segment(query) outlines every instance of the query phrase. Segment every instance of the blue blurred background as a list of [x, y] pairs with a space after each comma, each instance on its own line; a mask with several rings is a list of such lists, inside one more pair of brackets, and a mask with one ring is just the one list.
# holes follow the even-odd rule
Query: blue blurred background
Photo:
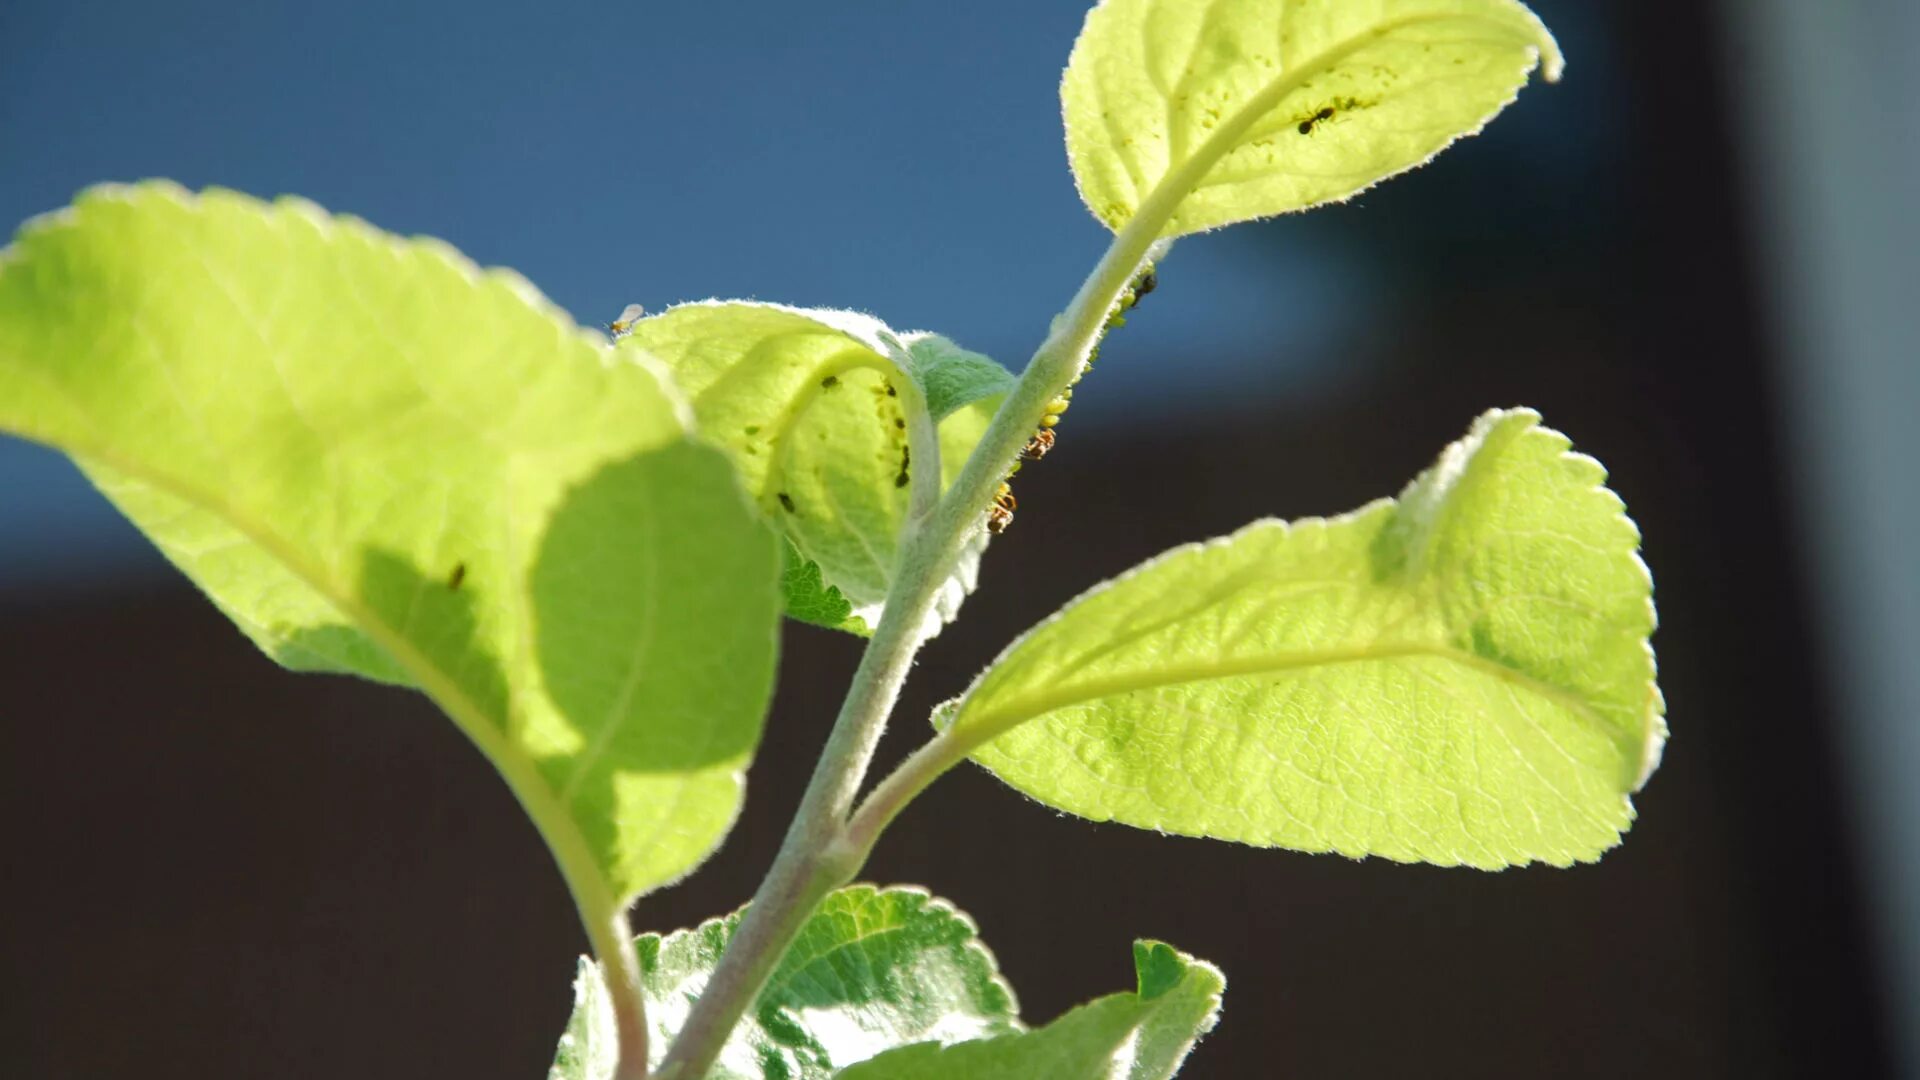
[[[1920, 593], [1915, 262], [1920, 150], [1920, 17], [1911, 3], [1539, 3], [1570, 59], [1564, 84], [1530, 89], [1480, 137], [1345, 206], [1184, 241], [1074, 407], [1059, 456], [1023, 476], [1021, 523], [993, 552], [972, 615], [928, 652], [912, 711], [955, 691], [1004, 639], [1101, 575], [1260, 515], [1329, 514], [1392, 491], [1485, 406], [1527, 403], [1604, 461], [1645, 529], [1666, 619], [1659, 645], [1676, 738], [1629, 844], [1594, 869], [1483, 877], [1211, 847], [1058, 820], [975, 775], [948, 781], [886, 841], [869, 873], [930, 884], [979, 916], [1036, 1020], [1119, 983], [1128, 934], [1158, 934], [1223, 962], [1233, 980], [1224, 1027], [1201, 1048], [1195, 1075], [1816, 1075], [1915, 1075], [1920, 976]], [[1085, 0], [894, 3], [222, 3], [0, 2], [0, 224], [59, 207], [90, 182], [154, 177], [306, 198], [519, 270], [583, 322], [709, 295], [863, 308], [899, 327], [935, 329], [1017, 367], [1104, 246], [1065, 169], [1055, 88]], [[0, 674], [10, 687], [0, 798], [19, 883], [6, 896], [0, 1071], [10, 1075], [537, 1076], [562, 1018], [576, 930], [539, 847], [477, 755], [405, 695], [272, 672], [55, 453], [0, 441]], [[763, 763], [742, 829], [705, 875], [638, 908], [640, 926], [678, 926], [738, 904], [764, 866], [797, 788]], [[849, 641], [795, 629], [764, 763], [810, 759], [854, 656]], [[1098, 902], [1108, 922], [1038, 912]]]
[[[679, 300], [734, 296], [868, 310], [897, 327], [936, 329], [1017, 368], [1103, 248], [1106, 234], [1081, 207], [1065, 166], [1055, 88], [1084, 3], [560, 4], [538, 12], [506, 3], [285, 5], [11, 2], [0, 21], [0, 216], [11, 222], [60, 206], [90, 182], [158, 176], [268, 196], [292, 192], [395, 231], [444, 237], [482, 263], [514, 266], [583, 322], [604, 322], [633, 300], [655, 310]], [[1580, 78], [1529, 99], [1422, 183], [1435, 198], [1383, 188], [1344, 212], [1236, 230], [1182, 247], [1175, 302], [1129, 334], [1126, 348], [1162, 361], [1115, 366], [1075, 415], [1076, 429], [1188, 423], [1283, 394], [1300, 401], [1356, 389], [1388, 324], [1433, 269], [1404, 259], [1408, 243], [1470, 242], [1450, 259], [1488, 262], [1481, 272], [1523, 279], [1573, 231], [1597, 227], [1592, 207], [1570, 216], [1556, 200], [1570, 189], [1619, 213], [1607, 163], [1619, 155], [1623, 74], [1587, 5], [1563, 4], [1553, 23], [1579, 50]], [[152, 571], [159, 565], [142, 540], [48, 454], [11, 443], [0, 450], [0, 474], [20, 500], [0, 524], [0, 581]], [[1471, 242], [1492, 216], [1518, 247], [1494, 257]], [[1482, 204], [1443, 210], [1451, 194]]]

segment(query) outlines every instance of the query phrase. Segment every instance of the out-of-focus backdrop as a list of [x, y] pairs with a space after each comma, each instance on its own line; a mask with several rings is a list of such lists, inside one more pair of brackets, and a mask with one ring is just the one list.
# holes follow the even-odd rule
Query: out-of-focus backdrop
[[[1255, 517], [1333, 513], [1393, 492], [1485, 407], [1529, 403], [1603, 462], [1644, 530], [1663, 617], [1658, 649], [1674, 737], [1626, 844], [1594, 867], [1487, 875], [1240, 848], [1064, 819], [967, 769], [942, 782], [893, 828], [867, 876], [927, 885], [974, 914], [1036, 1022], [1127, 982], [1131, 938], [1158, 936], [1225, 966], [1226, 1015], [1189, 1066], [1195, 1077], [1912, 1076], [1920, 1056], [1920, 537], [1919, 282], [1920, 8], [1906, 2], [1536, 3], [1570, 59], [1564, 84], [1532, 87], [1486, 133], [1347, 205], [1181, 242], [1158, 291], [1107, 347], [1047, 462], [1022, 474], [1020, 521], [994, 546], [965, 618], [926, 652], [886, 754], [910, 748], [929, 705], [955, 692], [1010, 637], [1091, 583], [1176, 543], [1223, 533]], [[1078, 204], [1061, 150], [1056, 85], [1085, 0], [470, 4], [354, 0], [307, 5], [10, 0], [0, 5], [0, 224], [61, 206], [89, 182], [155, 176], [312, 200], [519, 269], [583, 322], [710, 295], [865, 308], [899, 326], [935, 328], [1017, 367], [1101, 249], [1105, 234]], [[420, 697], [340, 679], [285, 675], [258, 655], [52, 452], [0, 442], [0, 816], [0, 1074], [12, 1077], [537, 1078], [565, 1016], [579, 929], [550, 860], [483, 759]], [[782, 685], [740, 828], [701, 874], [638, 905], [639, 927], [683, 926], [742, 903], [769, 860], [857, 653], [854, 640], [797, 626], [787, 632]]]

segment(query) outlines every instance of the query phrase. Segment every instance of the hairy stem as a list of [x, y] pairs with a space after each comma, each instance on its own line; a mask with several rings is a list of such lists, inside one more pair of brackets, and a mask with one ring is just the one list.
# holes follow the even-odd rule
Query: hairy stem
[[[898, 567], [881, 615], [780, 852], [661, 1067], [657, 1080], [700, 1080], [798, 932], [826, 894], [852, 880], [887, 821], [925, 784], [902, 789], [889, 810], [878, 810], [860, 839], [848, 827], [854, 800], [866, 776], [876, 746], [926, 630], [934, 602], [1010, 466], [1044, 415], [1046, 406], [1079, 373], [1115, 305], [1149, 253], [1180, 197], [1163, 184], [1115, 239], [1033, 357], [949, 491], [928, 509], [917, 498], [903, 534]], [[955, 757], [921, 778], [930, 783]]]
[[763, 986], [801, 926], [826, 894], [850, 881], [860, 866], [832, 857], [840, 831], [923, 635], [925, 623], [945, 574], [912, 557], [914, 545], [908, 544], [877, 629], [864, 653], [847, 696], [775, 862], [743, 916], [721, 960], [661, 1066], [661, 1080], [690, 1080], [704, 1075], [740, 1017]]
[[842, 843], [852, 858], [863, 864], [880, 836], [898, 814], [936, 779], [963, 759], [977, 744], [977, 740], [962, 742], [942, 732], [910, 756], [870, 792], [850, 818], [844, 831]]

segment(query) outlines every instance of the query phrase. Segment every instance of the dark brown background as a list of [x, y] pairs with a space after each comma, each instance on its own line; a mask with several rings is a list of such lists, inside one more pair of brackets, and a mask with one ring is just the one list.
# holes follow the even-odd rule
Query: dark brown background
[[[1190, 1076], [1762, 1077], [1879, 1075], [1887, 1070], [1874, 970], [1829, 756], [1833, 714], [1810, 636], [1790, 492], [1780, 482], [1768, 350], [1757, 319], [1735, 158], [1723, 134], [1713, 38], [1696, 13], [1649, 5], [1617, 16], [1627, 72], [1626, 156], [1573, 225], [1461, 197], [1487, 179], [1467, 172], [1384, 214], [1454, 219], [1428, 239], [1415, 308], [1365, 341], [1350, 385], [1307, 408], [1258, 401], [1185, 426], [1078, 436], [1069, 420], [1058, 453], [1020, 478], [1020, 521], [995, 547], [965, 619], [926, 651], [886, 754], [905, 753], [932, 703], [957, 691], [1005, 640], [1089, 584], [1176, 543], [1228, 531], [1256, 515], [1332, 513], [1395, 490], [1486, 406], [1528, 403], [1604, 462], [1648, 537], [1663, 619], [1656, 643], [1675, 736], [1626, 845], [1591, 868], [1480, 874], [1239, 848], [1063, 819], [969, 768], [940, 783], [885, 838], [865, 877], [926, 885], [975, 915], [1035, 1021], [1130, 982], [1128, 941], [1153, 935], [1221, 963], [1230, 979], [1223, 1024], [1194, 1057]], [[0, 930], [0, 1075], [26, 1077], [524, 1078], [544, 1075], [582, 938], [561, 885], [532, 830], [481, 757], [420, 697], [339, 679], [289, 676], [272, 667], [182, 582], [139, 590], [14, 598], [0, 614], [0, 821], [9, 871]], [[853, 640], [797, 626], [786, 635], [782, 682], [739, 829], [699, 876], [638, 906], [639, 927], [684, 926], [743, 902], [770, 858], [857, 653]], [[1138, 318], [1182, 301], [1178, 258]], [[1501, 229], [1511, 243], [1448, 245], [1447, 226], [1462, 238]], [[1675, 200], [1673, 178], [1722, 197]], [[1525, 210], [1561, 196], [1514, 191]], [[1663, 123], [1680, 101], [1696, 124]], [[1103, 363], [1127, 363], [1124, 338]]]

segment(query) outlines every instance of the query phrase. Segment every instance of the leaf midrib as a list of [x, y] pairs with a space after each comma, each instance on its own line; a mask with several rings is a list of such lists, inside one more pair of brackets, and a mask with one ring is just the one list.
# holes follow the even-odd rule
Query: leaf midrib
[[1593, 705], [1567, 689], [1539, 679], [1517, 669], [1448, 645], [1404, 642], [1335, 649], [1288, 650], [1234, 659], [1166, 665], [1142, 672], [1102, 676], [1036, 693], [1020, 694], [997, 706], [990, 706], [970, 721], [963, 714], [955, 724], [954, 733], [975, 748], [1022, 724], [1045, 714], [1122, 694], [1232, 678], [1295, 672], [1319, 667], [1417, 657], [1441, 659], [1518, 686], [1572, 711], [1587, 723], [1604, 733], [1610, 726]]
[[537, 771], [534, 759], [508, 737], [505, 717], [492, 718], [459, 685], [396, 630], [340, 589], [333, 579], [283, 541], [271, 529], [260, 527], [233, 505], [172, 474], [149, 467], [102, 446], [81, 446], [76, 440], [41, 439], [70, 455], [84, 456], [214, 514], [304, 582], [390, 654], [418, 683], [420, 688], [448, 714], [499, 771], [551, 847], [564, 876], [584, 908], [589, 901], [605, 912], [618, 906], [612, 889], [581, 829]]
[[1327, 47], [1293, 68], [1283, 70], [1217, 127], [1183, 162], [1166, 171], [1133, 212], [1136, 217], [1168, 192], [1176, 192], [1174, 204], [1165, 213], [1169, 224], [1178, 217], [1180, 206], [1219, 161], [1234, 149], [1247, 131], [1310, 77], [1324, 73], [1359, 50], [1405, 27], [1432, 22], [1465, 21], [1485, 23], [1497, 27], [1540, 50], [1540, 43], [1512, 32], [1511, 25], [1490, 17], [1468, 13], [1420, 13], [1384, 22]]

